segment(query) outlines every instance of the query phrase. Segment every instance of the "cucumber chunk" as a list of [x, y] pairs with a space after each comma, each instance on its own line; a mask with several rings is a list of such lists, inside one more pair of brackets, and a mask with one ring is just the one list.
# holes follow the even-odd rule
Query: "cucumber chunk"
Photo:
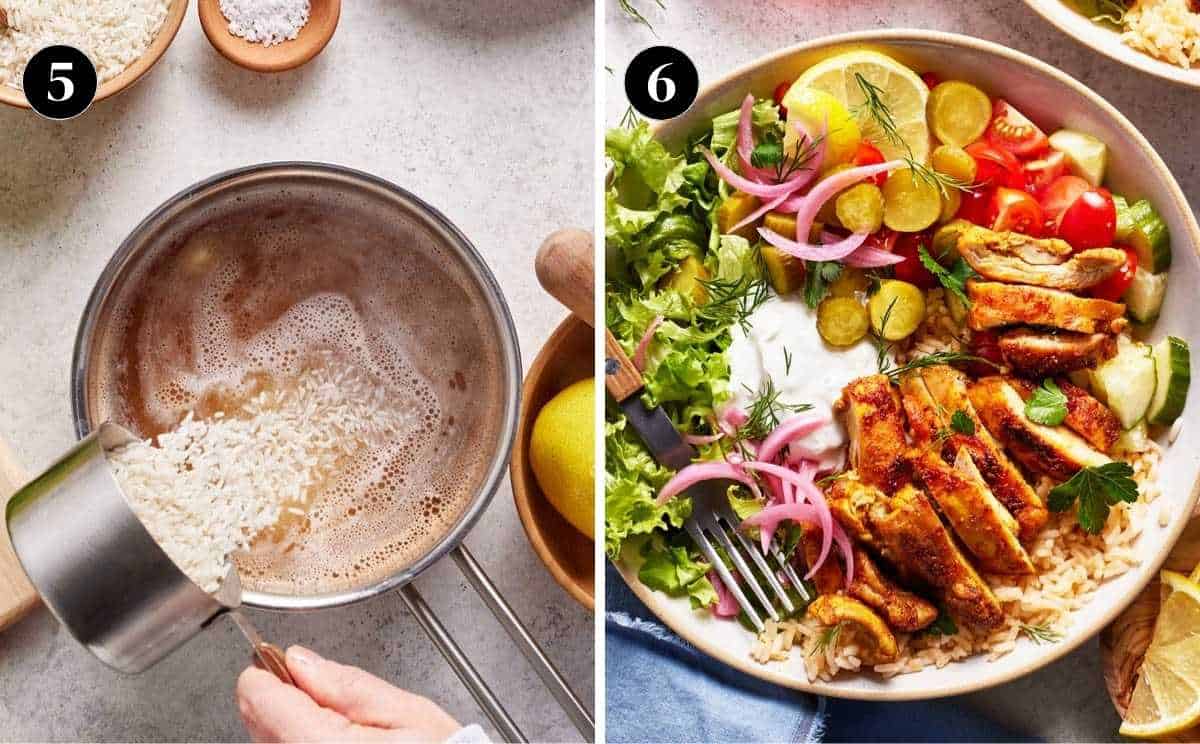
[[1092, 373], [1093, 390], [1118, 417], [1124, 429], [1129, 430], [1144, 418], [1156, 391], [1157, 385], [1157, 376], [1155, 360], [1150, 347], [1132, 340], [1123, 334], [1118, 340], [1118, 352], [1114, 357], [1098, 366]]
[[1154, 346], [1154, 357], [1158, 382], [1157, 389], [1147, 412], [1147, 419], [1152, 425], [1171, 425], [1181, 414], [1185, 405], [1190, 381], [1190, 354], [1187, 342], [1171, 335]]
[[1130, 316], [1139, 323], [1150, 323], [1158, 318], [1165, 296], [1168, 274], [1154, 274], [1143, 269], [1139, 263], [1133, 280], [1123, 298]]
[[1108, 153], [1107, 146], [1103, 142], [1089, 134], [1063, 129], [1049, 136], [1049, 144], [1053, 149], [1063, 152], [1066, 156], [1071, 173], [1087, 180], [1094, 187], [1099, 186], [1103, 181], [1106, 169]]
[[[1140, 266], [1157, 275], [1168, 270], [1171, 263], [1171, 254], [1169, 230], [1161, 217], [1147, 200], [1142, 199], [1129, 206], [1127, 217], [1130, 224], [1128, 233], [1123, 239], [1137, 252]], [[1120, 212], [1118, 212], [1118, 225], [1120, 225]]]
[[1122, 196], [1114, 193], [1112, 196], [1116, 211], [1116, 227], [1115, 236], [1116, 240], [1122, 242], [1127, 241], [1133, 227], [1133, 222], [1128, 201]]

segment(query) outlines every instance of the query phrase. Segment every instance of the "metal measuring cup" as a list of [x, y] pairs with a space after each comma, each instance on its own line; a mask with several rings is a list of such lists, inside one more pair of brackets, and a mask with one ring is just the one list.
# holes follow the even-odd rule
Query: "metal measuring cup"
[[191, 581], [165, 553], [132, 510], [113, 473], [107, 452], [137, 439], [132, 433], [116, 424], [104, 423], [10, 499], [5, 518], [16, 556], [48, 608], [66, 629], [104, 663], [127, 674], [144, 671], [201, 631], [219, 615], [228, 614], [250, 642], [259, 664], [292, 685], [281, 650], [261, 639], [246, 617], [236, 609], [241, 605], [241, 587], [236, 570], [231, 569], [218, 592], [210, 594]]

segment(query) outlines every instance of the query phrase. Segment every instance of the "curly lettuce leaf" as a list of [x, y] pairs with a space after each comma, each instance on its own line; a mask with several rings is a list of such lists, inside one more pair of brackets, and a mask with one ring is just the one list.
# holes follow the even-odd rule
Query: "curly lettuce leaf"
[[627, 428], [625, 419], [621, 417], [605, 424], [605, 440], [606, 480], [605, 505], [606, 515], [605, 544], [608, 555], [615, 559], [619, 553], [623, 542], [630, 537], [651, 533], [661, 528], [682, 526], [691, 511], [691, 502], [687, 499], [674, 499], [661, 506], [654, 502], [659, 489], [674, 475], [671, 470], [658, 464], [638, 439], [636, 434]]
[[639, 571], [639, 580], [648, 587], [674, 597], [688, 596], [694, 610], [716, 603], [718, 599], [715, 589], [706, 575], [711, 567], [707, 562], [694, 559], [686, 546], [669, 544], [663, 541], [649, 541], [644, 548], [645, 559]]

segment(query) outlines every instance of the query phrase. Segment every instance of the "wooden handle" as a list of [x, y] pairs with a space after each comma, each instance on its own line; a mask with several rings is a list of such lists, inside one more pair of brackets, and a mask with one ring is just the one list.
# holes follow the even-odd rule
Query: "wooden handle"
[[612, 333], [605, 329], [605, 381], [606, 387], [616, 402], [621, 403], [635, 394], [643, 387], [642, 375], [627, 356]]
[[590, 232], [576, 229], [564, 229], [551, 234], [539, 248], [535, 261], [535, 268], [538, 279], [545, 290], [590, 326], [594, 326], [595, 279], [594, 260], [594, 244]]
[[261, 642], [254, 648], [255, 665], [271, 673], [287, 685], [295, 686], [295, 682], [287, 668], [284, 652], [277, 646], [268, 642]]
[[[28, 580], [12, 548], [6, 525], [0, 523], [0, 631], [20, 619], [38, 604], [39, 596]], [[0, 506], [6, 505], [8, 498], [28, 479], [13, 458], [6, 443], [0, 440]]]

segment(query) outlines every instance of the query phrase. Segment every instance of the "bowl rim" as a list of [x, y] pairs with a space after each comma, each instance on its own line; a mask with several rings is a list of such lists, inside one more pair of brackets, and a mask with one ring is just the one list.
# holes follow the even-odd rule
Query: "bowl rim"
[[[93, 105], [127, 89], [140, 80], [159, 61], [176, 37], [187, 11], [189, 0], [170, 0], [167, 13], [162, 25], [147, 50], [115, 77], [100, 85], [92, 102]], [[20, 108], [32, 109], [22, 89], [0, 84], [0, 102]]]
[[[1095, 43], [1079, 26], [1065, 21], [1053, 5], [1063, 5], [1062, 10], [1071, 13], [1076, 12], [1062, 4], [1062, 0], [1024, 0], [1025, 4], [1045, 21], [1093, 52], [1101, 54], [1112, 60], [1139, 71], [1181, 86], [1200, 88], [1200, 67], [1184, 68], [1118, 42], [1120, 48]], [[1081, 20], [1095, 26], [1097, 33], [1116, 34], [1113, 30], [1103, 28], [1077, 13]]]
[[541, 534], [533, 518], [530, 501], [534, 497], [546, 498], [536, 483], [528, 485], [521, 473], [529, 460], [527, 442], [537, 415], [527, 405], [535, 379], [545, 372], [553, 358], [554, 347], [575, 332], [590, 332], [590, 326], [573, 314], [565, 316], [544, 343], [529, 368], [522, 387], [520, 416], [509, 467], [510, 482], [514, 501], [522, 527], [533, 549], [557, 583], [574, 599], [587, 609], [594, 612], [595, 606], [595, 584], [590, 594], [581, 585], [574, 582], [562, 566], [562, 562], [544, 539], [535, 539], [535, 533]]
[[[1184, 508], [1176, 515], [1157, 554], [1144, 558], [1138, 568], [1147, 566], [1146, 579], [1131, 587], [1127, 599], [1112, 603], [1088, 625], [1073, 629], [1070, 638], [1046, 648], [1045, 653], [1000, 674], [956, 681], [935, 689], [899, 690], [851, 687], [821, 680], [810, 682], [734, 656], [694, 628], [674, 621], [670, 615], [659, 610], [666, 601], [644, 586], [625, 562], [619, 559], [613, 563], [633, 593], [671, 630], [712, 658], [755, 677], [782, 686], [837, 698], [879, 701], [902, 701], [948, 697], [986, 689], [1023, 677], [1067, 655], [1100, 632], [1128, 607], [1160, 568], [1188, 522], [1200, 496], [1200, 474], [1198, 470]], [[1153, 164], [1176, 210], [1183, 215], [1193, 252], [1200, 258], [1200, 227], [1177, 181], [1159, 155], [1133, 124], [1110, 103], [1071, 76], [1034, 57], [996, 43], [961, 34], [917, 29], [890, 29], [842, 33], [823, 36], [779, 49], [738, 67], [705, 86], [687, 112], [671, 120], [656, 123], [650, 128], [656, 139], [691, 131], [690, 119], [703, 113], [702, 102], [738, 81], [799, 53], [852, 44], [886, 45], [899, 42], [932, 43], [963, 48], [1002, 58], [1076, 91], [1109, 118]]]

